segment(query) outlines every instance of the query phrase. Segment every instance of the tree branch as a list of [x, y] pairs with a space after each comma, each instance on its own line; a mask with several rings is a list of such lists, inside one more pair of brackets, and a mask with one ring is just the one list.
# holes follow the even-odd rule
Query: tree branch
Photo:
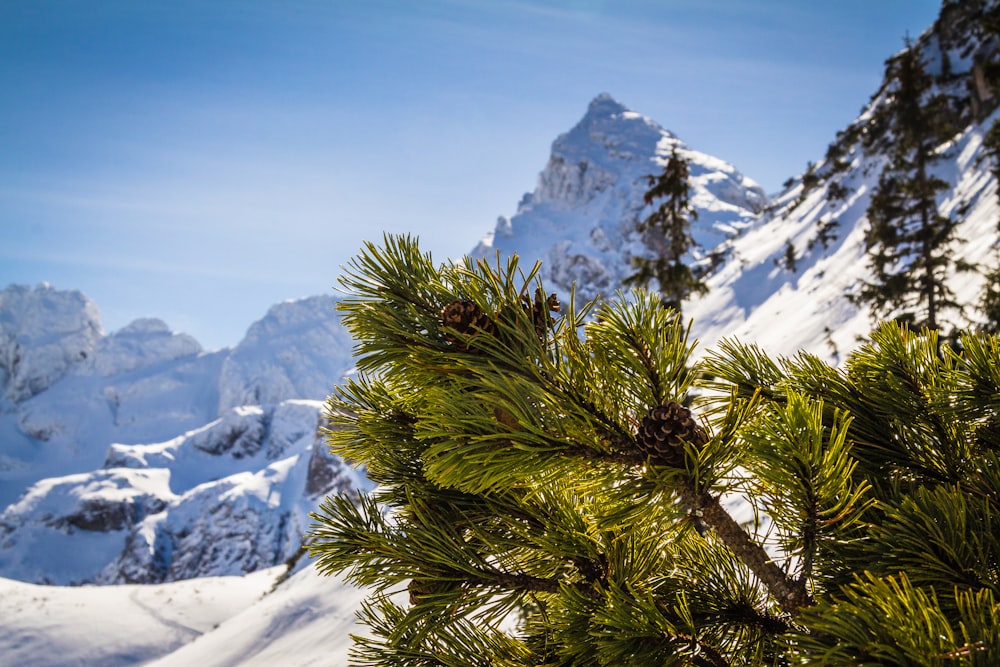
[[699, 515], [705, 523], [712, 527], [719, 538], [765, 585], [783, 611], [793, 614], [812, 602], [804, 588], [788, 578], [782, 569], [777, 566], [760, 545], [752, 541], [744, 530], [722, 507], [716, 498], [705, 492], [700, 492], [691, 484], [683, 484], [677, 490], [683, 504], [691, 511]]
[[[488, 587], [503, 588], [511, 590], [519, 590], [530, 593], [558, 593], [563, 583], [555, 579], [542, 578], [524, 574], [514, 574], [499, 572], [480, 571], [479, 575], [468, 580], [473, 584]], [[597, 600], [600, 596], [593, 589], [591, 584], [584, 582], [569, 584], [586, 597]]]

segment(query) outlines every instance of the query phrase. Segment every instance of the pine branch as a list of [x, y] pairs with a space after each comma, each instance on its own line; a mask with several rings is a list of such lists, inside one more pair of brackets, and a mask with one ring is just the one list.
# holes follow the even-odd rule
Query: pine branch
[[[537, 577], [532, 575], [482, 571], [479, 576], [468, 578], [470, 584], [511, 590], [522, 591], [526, 593], [557, 593], [567, 583], [557, 579]], [[583, 595], [592, 600], [599, 600], [600, 596], [589, 583], [579, 582], [570, 585]]]
[[733, 552], [758, 578], [765, 585], [784, 611], [793, 614], [812, 602], [803, 585], [788, 578], [783, 570], [774, 563], [763, 547], [752, 541], [742, 528], [721, 505], [717, 498], [704, 491], [698, 491], [693, 484], [683, 484], [677, 487], [677, 492], [683, 504], [694, 514], [700, 517]]
[[[380, 487], [369, 497], [324, 502], [310, 547], [321, 570], [376, 589], [367, 621], [374, 640], [359, 640], [361, 665], [671, 664], [722, 667], [816, 661], [847, 667], [897, 654], [896, 664], [992, 659], [1000, 646], [996, 568], [1000, 551], [995, 516], [1000, 504], [1000, 402], [1000, 342], [967, 338], [960, 352], [938, 351], [931, 337], [885, 326], [838, 371], [809, 356], [774, 360], [756, 347], [726, 341], [699, 366], [692, 366], [688, 329], [653, 296], [638, 291], [596, 307], [596, 322], [573, 310], [553, 319], [555, 300], [521, 274], [514, 259], [504, 269], [470, 261], [438, 269], [406, 239], [369, 252], [355, 263], [344, 318], [359, 341], [361, 373], [330, 400], [330, 443], [335, 452], [363, 464]], [[727, 489], [746, 490], [772, 520], [783, 553], [797, 556], [797, 568], [784, 568], [719, 503]], [[413, 597], [409, 608], [387, 602], [403, 585]], [[686, 527], [686, 516], [715, 534], [700, 536]], [[704, 410], [701, 420], [691, 413], [690, 394]], [[516, 631], [507, 624], [516, 609], [523, 612]], [[851, 585], [853, 575], [863, 569], [871, 575]]]
[[800, 574], [797, 580], [797, 586], [805, 586], [806, 582], [812, 579], [814, 559], [816, 555], [819, 517], [819, 501], [814, 496], [806, 509], [806, 517], [802, 530], [802, 541], [803, 547], [802, 564]]

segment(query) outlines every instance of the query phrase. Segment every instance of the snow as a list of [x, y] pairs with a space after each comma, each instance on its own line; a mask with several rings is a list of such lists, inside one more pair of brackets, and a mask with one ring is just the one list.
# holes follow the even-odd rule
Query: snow
[[223, 365], [220, 381], [220, 412], [233, 407], [249, 404], [265, 404], [300, 398], [323, 399], [349, 368], [353, 342], [340, 323], [335, 311], [337, 300], [332, 296], [317, 296], [275, 304], [261, 320], [250, 326], [245, 337], [227, 357]]
[[309, 563], [302, 563], [299, 570], [280, 583], [287, 568], [275, 567], [238, 577], [207, 577], [164, 584], [72, 587], [36, 585], [0, 578], [0, 653], [4, 664], [20, 667], [127, 666], [186, 667], [347, 665], [352, 633], [363, 634], [364, 628], [355, 623], [355, 613], [366, 593], [330, 577], [321, 576]]
[[365, 596], [365, 592], [338, 582], [335, 578], [323, 577], [310, 565], [294, 575], [274, 592], [246, 610], [223, 623], [219, 627], [159, 660], [149, 663], [147, 667], [186, 667], [193, 665], [220, 667], [243, 667], [284, 665], [306, 667], [310, 665], [348, 665], [347, 656], [351, 646], [350, 633], [363, 634], [364, 628], [356, 624], [355, 614]]
[[[110, 667], [141, 664], [167, 654], [212, 631], [223, 622], [251, 609], [271, 587], [283, 568], [271, 568], [240, 577], [207, 578], [152, 586], [129, 585], [100, 587], [92, 586], [69, 587], [36, 585], [0, 578], [0, 654], [3, 664], [21, 667], [64, 667], [91, 665]], [[211, 658], [187, 664], [212, 665]]]
[[[147, 445], [112, 445], [104, 466], [93, 471], [40, 480], [0, 514], [0, 573], [19, 580], [60, 584], [144, 582], [149, 583], [205, 576], [234, 575], [280, 564], [297, 552], [319, 499], [329, 492], [355, 493], [368, 486], [362, 476], [328, 452], [320, 437], [322, 402], [301, 400], [270, 406], [245, 406], [233, 409], [212, 423], [166, 442]], [[84, 545], [82, 553], [70, 545]]]

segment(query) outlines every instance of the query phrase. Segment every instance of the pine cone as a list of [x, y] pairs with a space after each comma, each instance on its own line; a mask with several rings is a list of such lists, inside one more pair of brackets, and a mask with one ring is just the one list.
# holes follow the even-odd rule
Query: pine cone
[[429, 597], [447, 592], [452, 588], [452, 582], [437, 580], [412, 579], [407, 588], [409, 595], [409, 601], [411, 605], [415, 605]]
[[642, 420], [636, 436], [637, 447], [651, 459], [653, 463], [671, 467], [682, 467], [684, 462], [684, 442], [700, 447], [708, 441], [707, 434], [692, 416], [690, 410], [672, 401], [653, 408]]
[[544, 340], [548, 329], [552, 327], [553, 319], [549, 312], [561, 312], [561, 305], [555, 293], [551, 294], [546, 298], [540, 288], [536, 288], [533, 303], [526, 294], [521, 296], [525, 310], [530, 312], [535, 331], [540, 340]]
[[[495, 325], [489, 316], [473, 300], [456, 300], [446, 305], [441, 312], [442, 324], [462, 334], [469, 335], [476, 333], [492, 334], [495, 330]], [[468, 348], [458, 337], [451, 334], [446, 334], [446, 339], [450, 342], [460, 346], [463, 350]]]

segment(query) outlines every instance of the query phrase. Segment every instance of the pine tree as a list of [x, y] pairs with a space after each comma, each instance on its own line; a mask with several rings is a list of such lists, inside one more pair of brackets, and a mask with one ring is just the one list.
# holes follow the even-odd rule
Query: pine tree
[[[980, 297], [979, 309], [986, 318], [984, 329], [991, 333], [1000, 333], [1000, 255], [998, 255], [993, 269], [986, 273], [984, 287]], [[1000, 199], [1000, 121], [994, 121], [990, 128], [983, 138], [984, 153], [991, 162], [991, 172], [994, 178], [998, 182], [997, 195]], [[1000, 230], [1000, 219], [996, 225]]]
[[1000, 334], [1000, 260], [996, 266], [986, 274], [984, 287], [980, 297], [979, 308], [986, 320], [981, 329], [992, 334]]
[[896, 315], [899, 319], [918, 326], [938, 328], [942, 309], [960, 308], [945, 280], [954, 271], [971, 269], [967, 264], [954, 259], [952, 245], [957, 220], [939, 214], [937, 195], [949, 188], [948, 184], [932, 174], [932, 166], [942, 158], [935, 150], [950, 131], [946, 97], [932, 93], [932, 79], [925, 70], [918, 48], [908, 43], [907, 49], [888, 62], [887, 75], [895, 86], [893, 96], [875, 121], [891, 139], [882, 146], [888, 150], [889, 163], [883, 171], [869, 205], [867, 243], [873, 279], [863, 284], [856, 297], [859, 302], [869, 303], [876, 316]]
[[793, 273], [797, 271], [796, 248], [789, 238], [786, 242], [784, 251], [781, 257], [774, 260], [774, 264], [788, 271]]
[[837, 240], [838, 236], [835, 230], [839, 227], [839, 221], [834, 219], [826, 218], [818, 221], [816, 225], [816, 235], [807, 242], [807, 251], [812, 251], [818, 243], [825, 251], [830, 244]]
[[708, 290], [707, 286], [686, 262], [686, 256], [696, 244], [690, 230], [691, 222], [697, 218], [697, 213], [690, 205], [689, 164], [674, 147], [662, 173], [658, 177], [648, 176], [650, 188], [644, 195], [645, 205], [651, 205], [658, 200], [664, 200], [638, 227], [649, 250], [653, 253], [654, 257], [635, 257], [632, 262], [638, 271], [624, 280], [624, 284], [643, 287], [648, 287], [655, 279], [665, 306], [679, 311], [683, 302], [693, 294], [703, 294]]
[[[1000, 183], [1000, 121], [994, 121], [990, 128], [983, 137], [984, 154], [991, 160], [991, 166], [990, 171], [994, 178]], [[998, 197], [1000, 197], [1000, 189], [998, 189]]]
[[[963, 336], [959, 355], [929, 331], [917, 336], [898, 323], [885, 324], [838, 370], [807, 354], [774, 360], [755, 347], [728, 340], [698, 361], [679, 315], [642, 290], [596, 305], [559, 305], [537, 280], [538, 266], [524, 273], [515, 259], [493, 265], [478, 260], [438, 266], [408, 238], [388, 238], [382, 248], [369, 244], [344, 275], [343, 320], [356, 339], [358, 371], [327, 402], [332, 451], [361, 465], [377, 488], [362, 499], [330, 496], [316, 514], [310, 549], [323, 573], [339, 573], [372, 591], [360, 614], [369, 632], [356, 638], [352, 664], [396, 666], [634, 665], [722, 667], [800, 664], [982, 666], [1000, 663], [1000, 339], [983, 334]], [[741, 497], [754, 509], [736, 521], [730, 512]]]

